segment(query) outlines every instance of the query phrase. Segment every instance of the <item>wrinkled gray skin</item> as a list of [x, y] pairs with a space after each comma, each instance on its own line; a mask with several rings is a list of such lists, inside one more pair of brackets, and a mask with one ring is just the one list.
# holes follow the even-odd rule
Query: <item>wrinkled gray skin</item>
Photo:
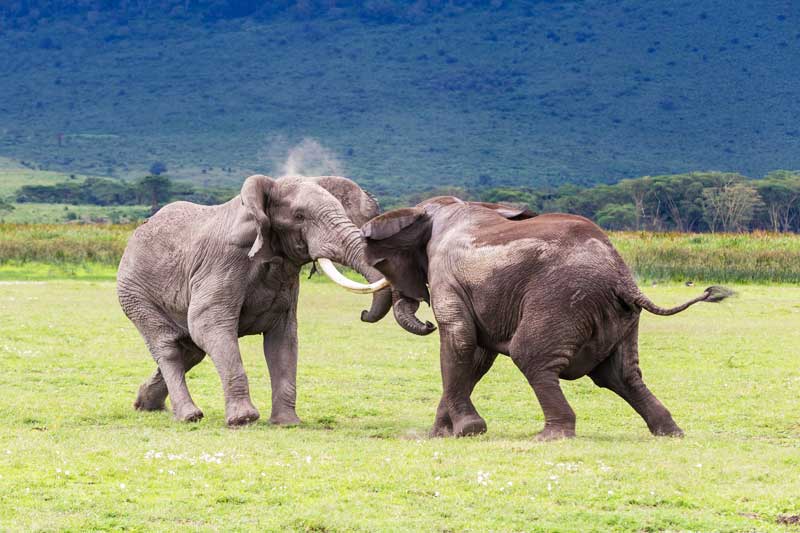
[[431, 434], [435, 436], [466, 435], [485, 432], [486, 425], [469, 398], [475, 386], [492, 365], [498, 353], [509, 355], [533, 388], [545, 415], [545, 427], [538, 435], [540, 441], [575, 436], [575, 415], [562, 393], [559, 379], [573, 380], [588, 374], [597, 385], [610, 389], [627, 401], [644, 419], [653, 435], [683, 435], [667, 409], [644, 385], [638, 361], [638, 325], [641, 309], [660, 315], [671, 315], [699, 301], [717, 302], [732, 294], [726, 288], [710, 287], [701, 296], [669, 310], [658, 307], [639, 291], [627, 266], [599, 227], [583, 217], [555, 214], [537, 216], [500, 205], [467, 203], [452, 197], [435, 197], [412, 208], [393, 211], [375, 218], [361, 229], [367, 239], [367, 260], [391, 282], [395, 297], [395, 315], [401, 326], [415, 334], [429, 334], [434, 328], [412, 316], [421, 301], [430, 301], [440, 330], [440, 352], [443, 392]]
[[[258, 175], [247, 178], [240, 195], [223, 205], [207, 207], [184, 202], [169, 204], [135, 231], [121, 261], [118, 277], [118, 295], [123, 310], [142, 335], [159, 368], [140, 388], [134, 406], [140, 410], [162, 410], [169, 395], [176, 420], [197, 422], [203, 415], [190, 396], [184, 375], [208, 354], [217, 368], [224, 389], [227, 424], [234, 426], [254, 422], [260, 415], [252, 403], [238, 345], [239, 336], [261, 334], [272, 386], [272, 424], [299, 424], [295, 410], [297, 355], [297, 303], [300, 267], [314, 259], [325, 258], [354, 268], [372, 282], [382, 277], [364, 262], [364, 242], [358, 227], [379, 212], [378, 204], [352, 181], [339, 177], [273, 179]], [[384, 316], [392, 305], [389, 289], [374, 294], [372, 309], [362, 312], [362, 321], [375, 322]]]

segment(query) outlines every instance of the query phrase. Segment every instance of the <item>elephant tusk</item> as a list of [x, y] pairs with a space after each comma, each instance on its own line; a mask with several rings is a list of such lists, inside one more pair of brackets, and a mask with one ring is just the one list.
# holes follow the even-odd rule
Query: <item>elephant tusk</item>
[[363, 294], [368, 294], [373, 293], [390, 286], [390, 283], [384, 278], [370, 284], [359, 283], [351, 280], [343, 276], [329, 259], [325, 258], [319, 258], [318, 263], [321, 268], [323, 273], [331, 279], [335, 283], [352, 292]]

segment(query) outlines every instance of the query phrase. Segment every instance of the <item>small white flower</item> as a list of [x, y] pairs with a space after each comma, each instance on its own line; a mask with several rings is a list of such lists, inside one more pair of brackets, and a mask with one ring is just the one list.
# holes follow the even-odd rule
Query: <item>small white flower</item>
[[552, 491], [552, 487], [551, 483], [548, 483], [547, 485], [547, 489], [548, 491]]
[[608, 495], [610, 496], [614, 494], [613, 490], [608, 490]]
[[440, 494], [437, 490], [434, 494], [434, 497], [439, 497], [440, 495]]
[[702, 464], [700, 463], [699, 463], [694, 466], [697, 468], [702, 468]]
[[[310, 464], [312, 459], [311, 456], [306, 456], [305, 458], [305, 462], [308, 464]], [[389, 459], [387, 457], [387, 463]]]
[[168, 474], [173, 475], [175, 475], [175, 471], [171, 470], [168, 470]]
[[514, 482], [511, 481], [507, 482], [507, 486], [511, 487], [512, 485], [513, 487], [513, 483]]
[[120, 483], [119, 486], [120, 489], [124, 490], [126, 488], [126, 484], [124, 483]]

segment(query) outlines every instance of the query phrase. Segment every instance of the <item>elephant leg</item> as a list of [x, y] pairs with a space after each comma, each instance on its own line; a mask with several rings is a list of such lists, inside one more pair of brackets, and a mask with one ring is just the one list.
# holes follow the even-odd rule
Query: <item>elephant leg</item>
[[286, 316], [268, 332], [264, 334], [264, 352], [270, 376], [272, 395], [272, 407], [270, 422], [279, 425], [294, 425], [302, 423], [296, 413], [296, 381], [298, 349], [297, 344], [297, 327], [296, 318], [292, 312]]
[[[260, 414], [251, 401], [248, 381], [241, 358], [236, 330], [237, 319], [230, 319], [223, 310], [206, 307], [199, 311], [189, 309], [189, 327], [193, 342], [209, 355], [216, 368], [221, 380], [225, 401], [226, 422], [227, 426], [239, 426], [249, 424], [259, 419]], [[227, 328], [224, 324], [233, 324]]]
[[165, 402], [168, 395], [167, 387], [160, 369], [158, 367], [155, 372], [139, 387], [136, 399], [134, 403], [134, 409], [142, 411], [154, 411], [165, 410]]
[[530, 350], [534, 353], [545, 354], [532, 358], [528, 354], [511, 353], [512, 359], [531, 385], [543, 411], [545, 420], [545, 425], [542, 431], [536, 435], [536, 440], [545, 441], [574, 437], [576, 419], [575, 414], [566, 399], [560, 386], [559, 376], [562, 370], [568, 366], [571, 354], [568, 350]]
[[683, 436], [683, 432], [673, 419], [669, 411], [653, 394], [643, 382], [638, 361], [638, 327], [634, 327], [631, 333], [626, 336], [613, 353], [590, 372], [589, 376], [598, 386], [612, 390], [626, 401], [645, 421], [652, 434], [658, 436]]
[[[150, 349], [158, 365], [159, 371], [171, 400], [173, 413], [176, 420], [190, 422], [198, 421], [203, 418], [203, 412], [194, 404], [185, 381], [186, 368], [183, 349], [175, 340], [158, 346]], [[159, 387], [157, 381], [153, 387]]]
[[440, 322], [440, 360], [443, 384], [443, 399], [447, 407], [452, 424], [452, 434], [457, 437], [484, 433], [487, 429], [485, 421], [480, 416], [471, 401], [470, 396], [475, 384], [475, 374], [473, 357], [477, 348], [476, 343], [474, 326], [465, 322], [445, 323]]
[[[433, 427], [430, 432], [430, 437], [445, 437], [453, 435], [453, 424], [449, 412], [445, 396], [443, 395], [438, 406], [436, 416]], [[479, 347], [475, 350], [474, 359], [474, 372], [472, 381], [472, 385], [469, 392], [471, 394], [479, 381], [488, 371], [492, 366], [498, 354]]]
[[[160, 368], [157, 368], [155, 372], [139, 388], [138, 393], [134, 405], [135, 409], [145, 411], [150, 411], [165, 410], [165, 401], [168, 395], [168, 389]], [[184, 347], [183, 352], [184, 372], [187, 372], [201, 361], [205, 355], [202, 351], [195, 347]]]

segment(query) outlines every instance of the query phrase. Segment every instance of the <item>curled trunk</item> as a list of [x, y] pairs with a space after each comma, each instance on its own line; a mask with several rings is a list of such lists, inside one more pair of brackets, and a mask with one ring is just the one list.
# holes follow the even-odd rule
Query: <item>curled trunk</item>
[[424, 336], [429, 334], [436, 330], [436, 326], [427, 321], [423, 323], [416, 317], [415, 313], [418, 309], [420, 304], [418, 301], [401, 296], [394, 291], [393, 295], [393, 314], [398, 324], [407, 331], [416, 335]]

